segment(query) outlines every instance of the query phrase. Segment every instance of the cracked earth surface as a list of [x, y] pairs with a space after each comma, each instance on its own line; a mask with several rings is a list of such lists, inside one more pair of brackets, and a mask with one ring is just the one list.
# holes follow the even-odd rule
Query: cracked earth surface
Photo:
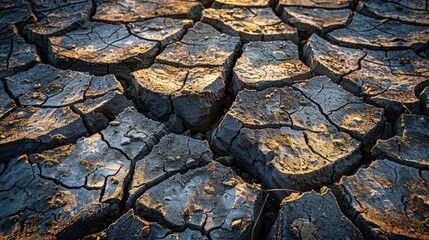
[[350, 239], [429, 239], [429, 2], [422, 0], [241, 0], [0, 0], [0, 239]]

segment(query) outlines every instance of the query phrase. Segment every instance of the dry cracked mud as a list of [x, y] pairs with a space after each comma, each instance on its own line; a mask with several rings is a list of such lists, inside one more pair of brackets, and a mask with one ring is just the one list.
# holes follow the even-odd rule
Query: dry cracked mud
[[361, 147], [366, 153], [382, 133], [384, 119], [383, 110], [364, 103], [326, 77], [316, 77], [305, 82], [288, 87], [280, 88], [269, 88], [262, 91], [244, 90], [238, 94], [236, 100], [230, 109], [213, 132], [211, 140], [214, 150], [218, 153], [224, 155], [231, 155], [237, 158], [237, 164], [255, 176], [261, 178], [264, 187], [271, 188], [285, 188], [303, 191], [322, 186], [338, 180], [340, 176], [346, 174], [359, 165], [361, 158]]
[[34, 14], [37, 18], [36, 22], [25, 26], [23, 32], [28, 38], [30, 40], [40, 46], [41, 46], [45, 51], [48, 45], [48, 38], [54, 36], [61, 36], [68, 32], [77, 28], [83, 24], [88, 20], [93, 9], [92, 1], [88, 0], [74, 0], [66, 1], [44, 0], [45, 1], [38, 0], [33, 3]]
[[135, 22], [160, 17], [183, 18], [195, 19], [197, 20], [201, 14], [203, 7], [198, 1], [194, 0], [124, 0], [96, 0], [97, 9], [93, 19], [94, 21], [111, 22]]
[[280, 239], [278, 238], [288, 239], [363, 239], [361, 233], [341, 211], [335, 198], [330, 189], [326, 188], [322, 188], [320, 194], [313, 191], [300, 194], [294, 193], [284, 199], [281, 204], [281, 209], [276, 223], [273, 228], [269, 239]]
[[205, 9], [203, 12], [202, 21], [210, 24], [221, 30], [223, 32], [235, 36], [240, 37], [242, 41], [246, 42], [255, 41], [289, 40], [298, 43], [298, 34], [296, 29], [282, 22], [275, 14], [271, 8], [234, 8], [232, 9]]
[[245, 88], [250, 89], [262, 90], [271, 87], [278, 87], [289, 86], [296, 82], [300, 82], [311, 77], [310, 69], [299, 59], [298, 50], [298, 46], [289, 41], [278, 41], [264, 42], [256, 41], [243, 45], [243, 53], [237, 61], [233, 70], [232, 88], [234, 95]]
[[124, 0], [0, 0], [0, 239], [266, 239], [429, 239], [429, 16], [429, 3], [424, 0]]
[[25, 42], [25, 41], [18, 33], [18, 29], [14, 26], [1, 26], [0, 31], [0, 47], [1, 51], [0, 60], [0, 77], [3, 78], [11, 75], [17, 72], [25, 70], [37, 64], [40, 60], [39, 56], [36, 51], [36, 47]]
[[405, 110], [414, 113], [420, 113], [421, 110], [420, 101], [418, 97], [423, 88], [429, 84], [428, 78], [429, 74], [429, 59], [416, 55], [412, 50], [390, 51], [384, 51], [362, 50], [338, 46], [330, 43], [317, 35], [313, 34], [304, 47], [303, 53], [309, 66], [315, 73], [329, 76], [335, 81], [354, 94], [377, 106], [384, 108], [391, 115], [397, 116]]

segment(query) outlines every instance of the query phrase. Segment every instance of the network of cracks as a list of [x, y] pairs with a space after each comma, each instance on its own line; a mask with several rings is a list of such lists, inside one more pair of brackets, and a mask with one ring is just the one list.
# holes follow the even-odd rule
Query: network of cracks
[[0, 239], [354, 239], [429, 239], [429, 1], [419, 0], [200, 0], [0, 0]]

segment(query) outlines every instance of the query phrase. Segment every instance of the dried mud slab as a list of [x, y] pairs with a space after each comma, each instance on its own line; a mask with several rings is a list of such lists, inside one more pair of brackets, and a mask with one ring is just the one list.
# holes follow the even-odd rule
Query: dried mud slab
[[18, 100], [19, 104], [23, 106], [52, 107], [62, 107], [85, 101], [86, 99], [99, 97], [104, 95], [108, 92], [117, 90], [122, 92], [123, 90], [120, 84], [113, 75], [109, 75], [101, 77], [95, 77], [87, 74], [69, 70], [63, 70], [44, 64], [39, 64], [27, 71], [18, 73], [12, 76], [5, 78], [6, 83], [13, 97]]
[[22, 156], [21, 158], [11, 161], [0, 176], [1, 189], [0, 190], [0, 206], [2, 210], [0, 214], [0, 224], [2, 228], [0, 235], [1, 238], [16, 238], [49, 239], [54, 238], [69, 239], [80, 238], [100, 227], [105, 225], [119, 216], [119, 209], [117, 204], [111, 203], [112, 204], [104, 203], [99, 201], [101, 191], [82, 188], [67, 188], [59, 184], [54, 181], [43, 178], [40, 174], [42, 174], [36, 164], [31, 164], [26, 156]]
[[190, 170], [207, 164], [213, 160], [213, 155], [210, 150], [207, 142], [198, 140], [182, 135], [169, 134], [161, 139], [159, 143], [152, 150], [148, 155], [136, 163], [134, 173], [134, 177], [129, 189], [129, 197], [127, 201], [127, 206], [132, 207], [137, 199], [139, 197], [150, 188], [159, 184], [175, 174], [180, 173], [184, 173]]
[[6, 7], [1, 7], [0, 5], [0, 19], [1, 27], [11, 26], [14, 25], [18, 27], [18, 28], [22, 28], [25, 24], [35, 22], [36, 18], [33, 13], [30, 4], [26, 2], [21, 2], [17, 1], [17, 3], [14, 7], [12, 4], [10, 8]]
[[91, 133], [97, 132], [108, 126], [109, 122], [127, 107], [134, 104], [122, 94], [123, 90], [120, 84], [113, 75], [108, 75], [101, 77], [94, 76], [79, 72], [68, 70], [62, 70], [49, 65], [39, 64], [25, 72], [21, 72], [4, 79], [13, 98], [17, 100], [20, 106], [28, 106], [56, 108], [70, 106], [75, 113], [79, 113], [84, 120], [86, 126]]
[[293, 88], [298, 90], [308, 98], [319, 106], [322, 113], [324, 115], [329, 119], [329, 121], [342, 131], [348, 133], [354, 138], [362, 142], [364, 149], [367, 153], [380, 137], [383, 131], [384, 123], [384, 110], [365, 103], [360, 99], [351, 94], [338, 85], [334, 83], [328, 78], [323, 76], [324, 77], [315, 77], [305, 82], [293, 86]]
[[109, 146], [120, 151], [130, 159], [134, 161], [146, 156], [164, 135], [168, 134], [168, 131], [163, 124], [147, 118], [133, 107], [127, 107], [114, 121], [110, 122], [110, 126], [101, 132], [104, 140], [109, 143]]
[[279, 2], [279, 6], [290, 7], [299, 7], [314, 8], [335, 9], [351, 8], [353, 5], [353, 0], [341, 0], [337, 1], [323, 0], [280, 0]]
[[113, 223], [107, 228], [100, 233], [94, 234], [84, 238], [85, 240], [118, 239], [186, 239], [207, 239], [199, 231], [188, 229], [182, 232], [175, 233], [171, 233], [171, 230], [162, 226], [155, 222], [150, 222], [146, 221], [135, 214], [133, 210], [131, 209], [115, 222]]
[[357, 7], [357, 11], [365, 15], [370, 16], [376, 18], [385, 18], [394, 20], [398, 20], [402, 22], [410, 24], [429, 25], [429, 11], [427, 1], [421, 0], [416, 1], [408, 0], [395, 0], [391, 1], [373, 0], [364, 0], [360, 1]]
[[234, 55], [239, 51], [240, 43], [240, 39], [221, 33], [211, 26], [200, 22], [197, 22], [194, 27], [188, 30], [188, 31], [183, 37], [181, 41], [168, 45], [162, 53], [156, 57], [156, 62], [170, 65], [178, 67], [214, 67], [223, 66], [227, 71], [231, 69], [233, 63]]
[[39, 1], [34, 1], [34, 12], [37, 17], [37, 22], [35, 23], [26, 25], [23, 31], [27, 38], [38, 45], [42, 47], [45, 51], [48, 46], [48, 38], [54, 36], [59, 36], [77, 28], [83, 24], [88, 20], [93, 9], [92, 2], [91, 0], [62, 0], [64, 1], [47, 0]]
[[336, 195], [346, 214], [362, 232], [366, 238], [377, 239], [402, 239], [406, 238], [413, 239], [426, 239], [429, 228], [427, 222], [429, 215], [428, 207], [429, 185], [429, 175], [428, 171], [423, 171], [416, 168], [401, 165], [388, 160], [377, 160], [371, 164], [368, 168], [360, 169], [355, 175], [347, 177], [343, 177], [337, 186]]
[[156, 41], [160, 42], [162, 47], [177, 41], [184, 35], [187, 29], [191, 27], [193, 24], [192, 20], [185, 19], [159, 18], [154, 18], [156, 19], [152, 19], [140, 22], [131, 23], [127, 25], [130, 30], [131, 34], [143, 39], [151, 41]]
[[300, 93], [289, 87], [282, 88], [271, 88], [261, 91], [249, 90], [245, 89], [238, 94], [235, 101], [214, 132], [214, 137], [220, 141], [217, 150], [225, 153], [231, 143], [231, 141], [238, 133], [242, 127], [254, 129], [292, 127], [292, 126], [298, 130], [309, 130], [315, 132], [336, 132], [339, 130], [328, 121], [324, 115], [319, 111], [319, 107]]
[[[234, 104], [212, 133], [211, 144], [216, 153], [223, 155], [231, 155], [237, 158], [236, 163], [253, 175], [261, 178], [264, 188], [281, 188], [296, 189], [302, 191], [320, 187], [338, 179], [344, 174], [350, 171], [360, 163], [360, 143], [345, 133], [340, 132], [320, 111], [320, 107], [304, 96], [301, 92], [286, 87], [284, 88], [271, 88], [258, 92], [246, 90], [239, 93]], [[286, 194], [280, 193], [276, 197], [283, 198]], [[339, 93], [331, 92], [334, 96]]]
[[348, 9], [333, 9], [313, 8], [291, 7], [286, 7], [277, 11], [281, 11], [281, 19], [287, 23], [295, 27], [306, 36], [310, 36], [314, 33], [325, 35], [326, 33], [338, 28], [346, 27], [348, 21], [352, 14], [352, 11]]
[[[358, 167], [361, 159], [359, 142], [355, 140], [345, 133], [340, 132], [334, 133], [316, 133], [308, 131], [304, 131], [294, 130], [288, 127], [276, 128], [253, 129], [243, 128], [232, 143], [229, 151], [231, 155], [237, 158], [236, 164], [246, 170], [253, 175], [261, 179], [263, 186], [269, 189], [292, 189], [300, 191], [307, 191], [312, 189], [316, 189], [339, 180], [341, 176], [351, 172]], [[287, 191], [278, 191], [273, 194], [279, 200], [287, 195]]]
[[230, 239], [249, 239], [252, 233], [252, 229], [262, 204], [262, 194], [259, 186], [246, 183], [229, 168], [222, 165], [216, 162], [211, 162], [207, 166], [195, 169], [183, 174], [178, 174], [149, 189], [137, 200], [136, 207], [136, 214], [146, 219], [155, 221], [173, 230], [180, 231], [188, 227], [195, 230], [200, 230], [205, 235], [210, 236], [211, 239], [225, 238]]
[[79, 115], [74, 113], [69, 107], [59, 108], [41, 108], [28, 107], [26, 108], [18, 108], [0, 121], [0, 130], [1, 134], [0, 143], [0, 152], [2, 162], [8, 161], [12, 158], [21, 154], [27, 153], [38, 152], [74, 141], [87, 133], [87, 131]]
[[281, 202], [279, 215], [268, 239], [363, 239], [362, 235], [359, 230], [352, 223], [341, 211], [335, 198], [330, 189], [326, 188], [322, 188], [320, 194], [313, 191], [300, 194], [294, 193], [287, 197]]
[[357, 49], [343, 47], [331, 44], [316, 34], [313, 34], [308, 40], [306, 44], [303, 48], [303, 54], [306, 62], [314, 73], [327, 76], [337, 83], [341, 82], [343, 76], [350, 74], [350, 73], [359, 69], [359, 62], [367, 55], [364, 51]]
[[429, 151], [428, 147], [429, 139], [429, 118], [427, 117], [416, 115], [407, 115], [403, 114], [398, 120], [396, 126], [396, 136], [386, 140], [378, 140], [377, 144], [372, 150], [372, 154], [379, 159], [388, 159], [398, 163], [422, 169], [429, 170]]
[[414, 113], [420, 113], [420, 101], [417, 94], [422, 91], [424, 87], [429, 85], [429, 59], [422, 58], [410, 51], [391, 51], [385, 52], [371, 51], [367, 51], [367, 55], [360, 63], [360, 69], [344, 77], [341, 84], [344, 88], [357, 95], [361, 96], [377, 106], [383, 107], [389, 113], [396, 116], [402, 111]]
[[4, 85], [0, 83], [0, 119], [1, 119], [8, 113], [16, 108], [17, 106], [13, 99], [10, 98], [3, 86]]
[[419, 95], [420, 102], [421, 100], [422, 112], [423, 114], [429, 117], [429, 87], [426, 87], [422, 92], [420, 96]]
[[342, 46], [358, 48], [366, 48], [376, 50], [397, 50], [412, 49], [416, 51], [423, 50], [429, 46], [429, 26], [417, 26], [404, 24], [400, 22], [392, 20], [383, 20], [372, 18], [359, 14], [355, 14], [350, 24], [345, 28], [335, 30], [327, 34], [329, 41]]
[[[114, 91], [108, 91], [105, 95], [95, 98], [87, 98], [85, 102], [79, 103], [72, 106], [73, 111], [79, 113], [84, 120], [86, 126], [91, 133], [99, 132], [104, 129], [108, 126], [110, 121], [113, 121], [115, 117], [126, 109], [127, 107], [134, 106], [133, 102], [125, 97], [121, 91], [116, 90]], [[102, 76], [98, 79], [104, 79]]]
[[252, 8], [248, 9], [244, 8], [222, 9], [214, 9], [210, 8], [203, 11], [202, 21], [214, 26], [221, 31], [230, 35], [240, 37], [243, 42], [257, 41], [291, 40], [291, 41], [297, 44], [299, 40], [298, 33], [296, 29], [282, 22], [275, 14], [271, 8]]
[[183, 68], [178, 68], [168, 65], [156, 63], [149, 68], [140, 70], [132, 73], [133, 90], [135, 95], [137, 105], [148, 113], [148, 117], [164, 122], [168, 121], [172, 114], [183, 120], [185, 127], [194, 131], [206, 131], [217, 120], [223, 103], [225, 87], [225, 78], [224, 69], [220, 67], [212, 68], [202, 68], [198, 67], [189, 69]]
[[70, 69], [89, 72], [96, 75], [101, 75], [113, 73], [128, 80], [130, 72], [150, 65], [158, 51], [159, 47], [159, 42], [145, 40], [130, 34], [124, 25], [118, 25], [99, 23], [88, 23], [82, 27], [63, 36], [49, 38], [49, 61], [55, 66], [66, 69]]
[[336, 83], [340, 82], [343, 87], [357, 96], [362, 96], [364, 100], [376, 105], [385, 109], [389, 116], [398, 116], [405, 109], [413, 113], [420, 113], [420, 101], [416, 95], [423, 90], [423, 88], [429, 84], [428, 80], [429, 72], [429, 61], [417, 55], [413, 52], [409, 50], [405, 51], [377, 51], [365, 50], [365, 51], [333, 45], [314, 34], [305, 46], [303, 51], [306, 61], [312, 70], [317, 74], [329, 75]]
[[272, 42], [252, 42], [244, 45], [243, 49], [243, 53], [237, 61], [233, 70], [233, 91], [235, 95], [241, 90], [245, 88], [251, 89], [262, 90], [271, 87], [278, 87], [289, 86], [296, 82], [302, 81], [311, 77], [310, 69], [302, 62], [300, 61], [298, 53], [298, 46], [289, 41], [285, 42], [281, 41], [274, 41]]
[[39, 57], [34, 46], [27, 44], [22, 37], [18, 35], [18, 32], [16, 28], [11, 26], [0, 27], [0, 78], [12, 75], [16, 72], [25, 70], [33, 66], [40, 61]]
[[236, 7], [241, 8], [264, 8], [269, 7], [273, 4], [274, 0], [215, 0], [211, 6], [213, 8], [219, 9], [220, 8], [225, 8], [227, 9]]
[[92, 17], [94, 21], [112, 22], [134, 22], [159, 17], [182, 18], [188, 18], [198, 20], [200, 17], [203, 6], [198, 1], [192, 0], [96, 0], [97, 4], [96, 14]]
[[67, 188], [82, 188], [96, 190], [100, 191], [99, 201], [119, 204], [123, 200], [124, 194], [124, 186], [131, 180], [129, 175], [131, 162], [119, 151], [109, 147], [108, 143], [103, 140], [100, 134], [95, 134], [91, 136], [79, 139], [74, 145], [67, 145], [37, 154], [30, 155], [29, 160], [37, 165], [40, 170], [40, 174], [43, 178], [50, 179], [58, 184]]

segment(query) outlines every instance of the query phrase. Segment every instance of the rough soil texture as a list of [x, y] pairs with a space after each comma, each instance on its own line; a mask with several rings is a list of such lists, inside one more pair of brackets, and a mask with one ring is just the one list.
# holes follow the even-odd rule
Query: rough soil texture
[[428, 47], [429, 31], [429, 27], [425, 26], [414, 26], [408, 25], [392, 20], [381, 20], [372, 18], [359, 14], [355, 14], [349, 25], [345, 28], [335, 30], [328, 34], [328, 39], [333, 42], [342, 46], [364, 48], [376, 50], [389, 50], [412, 49], [419, 51]]
[[316, 35], [312, 35], [305, 46], [303, 52], [307, 62], [312, 70], [317, 73], [329, 76], [336, 82], [341, 84], [345, 89], [373, 104], [377, 106], [382, 107], [391, 115], [397, 116], [404, 110], [414, 113], [420, 113], [420, 101], [417, 94], [422, 91], [425, 86], [429, 85], [428, 77], [429, 75], [429, 60], [416, 54], [410, 50], [396, 51], [383, 51], [361, 50], [334, 45]]
[[244, 239], [429, 239], [429, 3], [423, 0], [70, 0], [0, 0], [0, 239]]
[[46, 0], [42, 1], [38, 0], [39, 1], [34, 1], [33, 5], [34, 13], [37, 18], [36, 22], [25, 26], [23, 31], [29, 40], [46, 49], [48, 45], [48, 38], [54, 36], [61, 36], [68, 32], [77, 28], [83, 24], [88, 20], [93, 9], [93, 5], [91, 0], [58, 1], [52, 0]]
[[352, 11], [348, 9], [335, 9], [313, 8], [291, 7], [287, 7], [281, 8], [280, 6], [277, 10], [281, 15], [281, 19], [286, 22], [297, 28], [304, 36], [309, 36], [314, 33], [321, 35], [325, 35], [326, 33], [338, 28], [345, 27], [347, 24], [350, 17], [351, 17]]
[[276, 87], [291, 86], [293, 83], [300, 82], [311, 77], [310, 69], [305, 64], [299, 60], [298, 50], [298, 46], [289, 41], [285, 42], [283, 41], [261, 42], [257, 41], [243, 45], [243, 53], [236, 63], [233, 72], [232, 86], [234, 94], [236, 94], [245, 88], [250, 89], [262, 90], [271, 87]]
[[203, 12], [202, 21], [212, 25], [223, 32], [233, 36], [239, 36], [241, 40], [245, 42], [256, 41], [290, 40], [296, 43], [298, 42], [298, 37], [296, 29], [282, 22], [275, 14], [271, 8], [252, 8], [248, 9], [244, 8], [235, 8], [231, 9], [205, 9]]
[[363, 239], [361, 233], [341, 211], [331, 190], [327, 188], [322, 188], [320, 194], [313, 191], [300, 194], [294, 193], [284, 199], [280, 205], [281, 209], [277, 220], [268, 239], [277, 239], [281, 238], [286, 239]]
[[93, 18], [94, 21], [111, 22], [135, 22], [160, 17], [183, 18], [188, 18], [198, 20], [203, 7], [198, 1], [194, 0], [124, 0], [96, 0], [97, 6], [97, 10]]
[[211, 26], [201, 22], [199, 22], [185, 34], [181, 40], [170, 45], [160, 54], [156, 57], [156, 62], [174, 66], [187, 68], [198, 67], [216, 67], [220, 66], [224, 67], [226, 71], [229, 71], [233, 63], [234, 55], [238, 50], [240, 46], [240, 40], [238, 37], [234, 37], [221, 33]]
[[237, 163], [254, 175], [262, 179], [263, 186], [270, 188], [290, 188], [302, 191], [327, 184], [349, 171], [360, 162], [360, 150], [361, 145], [368, 151], [377, 138], [372, 138], [369, 136], [381, 135], [383, 123], [383, 110], [366, 104], [331, 81], [326, 77], [316, 77], [306, 82], [295, 85], [291, 88], [271, 88], [257, 92], [253, 90], [245, 90], [239, 93], [233, 105], [213, 132], [211, 141], [214, 149], [221, 154], [232, 155], [237, 158]]
[[248, 184], [238, 177], [231, 169], [216, 162], [212, 162], [205, 166], [188, 172], [184, 174], [178, 174], [147, 190], [142, 196], [137, 199], [136, 206], [136, 213], [144, 217], [155, 220], [173, 229], [181, 230], [187, 227], [193, 229], [202, 231], [202, 233], [216, 239], [222, 238], [233, 239], [248, 239], [252, 234], [254, 224], [262, 203], [260, 187]]
[[167, 121], [174, 116], [182, 120], [185, 127], [194, 131], [207, 131], [217, 119], [220, 112], [225, 94], [225, 87], [226, 77], [223, 68], [219, 67], [212, 68], [198, 67], [187, 69], [156, 63], [149, 68], [140, 70], [132, 73], [133, 87], [137, 105], [147, 112], [149, 117], [161, 121]]
[[357, 10], [361, 13], [375, 18], [383, 18], [395, 20], [410, 24], [425, 25], [429, 25], [429, 10], [427, 2], [421, 1], [412, 1], [410, 0], [400, 1], [397, 0], [393, 1], [365, 0], [359, 2]]
[[377, 160], [367, 168], [360, 169], [355, 175], [342, 178], [336, 187], [338, 188], [337, 197], [342, 205], [345, 212], [361, 230], [367, 236], [376, 239], [384, 238], [397, 239], [409, 238], [412, 239], [427, 239], [427, 234], [428, 228], [427, 221], [428, 217], [427, 204], [429, 194], [428, 171], [406, 166], [387, 160]]
[[19, 34], [18, 36], [18, 31], [15, 26], [3, 26], [0, 29], [0, 47], [1, 51], [0, 60], [0, 76], [1, 78], [12, 75], [16, 72], [22, 71], [27, 69], [33, 66], [40, 61], [39, 57], [36, 51], [36, 47], [25, 42], [23, 38]]
[[429, 149], [427, 148], [429, 141], [429, 118], [427, 117], [415, 115], [402, 115], [398, 120], [396, 124], [396, 135], [389, 139], [385, 140], [379, 140], [372, 150], [373, 155], [380, 159], [388, 159], [404, 165], [408, 165], [414, 167], [427, 170], [429, 169]]

